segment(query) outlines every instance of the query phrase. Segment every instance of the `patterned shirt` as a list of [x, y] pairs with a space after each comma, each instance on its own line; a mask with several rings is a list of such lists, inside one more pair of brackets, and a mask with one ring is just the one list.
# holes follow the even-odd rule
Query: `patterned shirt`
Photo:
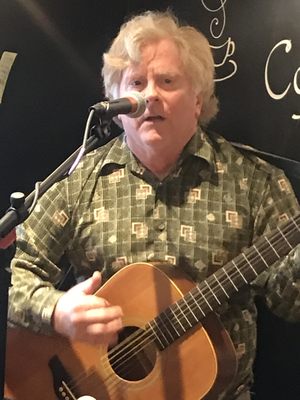
[[[289, 183], [282, 171], [253, 156], [250, 152], [238, 150], [217, 134], [207, 134], [199, 130], [184, 149], [173, 171], [161, 182], [136, 159], [127, 147], [125, 135], [121, 135], [105, 145], [87, 154], [72, 174], [53, 186], [38, 202], [32, 214], [18, 230], [17, 252], [12, 264], [13, 273], [10, 294], [9, 322], [48, 334], [52, 333], [51, 318], [56, 302], [63, 293], [55, 288], [63, 276], [58, 262], [65, 253], [77, 276], [84, 278], [90, 276], [94, 270], [100, 270], [106, 280], [124, 266], [136, 262], [162, 261], [178, 266], [196, 282], [200, 282], [252, 244], [255, 238], [275, 228], [278, 224], [299, 212], [299, 206]], [[255, 294], [264, 295], [269, 306], [277, 314], [289, 320], [300, 320], [300, 249], [298, 245], [286, 258], [258, 276], [253, 285], [249, 286], [220, 307], [218, 313], [234, 344], [238, 360], [238, 372], [231, 387], [223, 398], [232, 399], [250, 384], [252, 377], [252, 368], [256, 347], [256, 323], [257, 313], [254, 301]]]

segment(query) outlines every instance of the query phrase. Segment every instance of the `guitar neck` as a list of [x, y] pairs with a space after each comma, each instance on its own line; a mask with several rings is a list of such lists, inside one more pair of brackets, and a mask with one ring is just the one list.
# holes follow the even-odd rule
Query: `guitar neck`
[[250, 247], [243, 252], [205, 280], [197, 285], [183, 297], [178, 301], [173, 304], [146, 325], [146, 329], [151, 335], [155, 335], [157, 345], [162, 350], [181, 337], [210, 313], [215, 311], [235, 293], [245, 286], [252, 282], [260, 273], [267, 269], [275, 262], [290, 252], [296, 245], [300, 243], [300, 213], [280, 227], [278, 227], [268, 235], [262, 236]]

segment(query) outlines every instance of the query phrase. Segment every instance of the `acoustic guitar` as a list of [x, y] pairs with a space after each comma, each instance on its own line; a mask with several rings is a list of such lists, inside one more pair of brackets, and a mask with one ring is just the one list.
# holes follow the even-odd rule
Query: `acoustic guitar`
[[36, 334], [24, 329], [9, 329], [7, 344], [5, 397], [14, 400], [74, 400], [86, 396], [91, 396], [98, 400], [187, 400], [214, 399], [228, 386], [236, 371], [236, 360], [234, 348], [228, 334], [215, 315], [220, 305], [227, 301], [235, 293], [255, 279], [259, 274], [300, 243], [300, 216], [298, 215], [268, 235], [260, 237], [253, 245], [202, 282], [196, 285], [181, 274], [177, 268], [167, 264], [158, 266], [146, 263], [136, 263], [123, 268], [104, 284], [96, 294], [107, 299], [110, 303], [122, 305], [124, 313], [124, 329], [120, 334], [119, 342], [114, 348], [99, 345], [95, 346], [69, 340], [60, 336], [47, 336]]

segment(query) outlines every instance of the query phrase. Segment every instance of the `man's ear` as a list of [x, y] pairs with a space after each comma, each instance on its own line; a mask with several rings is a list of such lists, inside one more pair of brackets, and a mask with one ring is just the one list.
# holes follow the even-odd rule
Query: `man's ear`
[[199, 118], [201, 114], [203, 105], [203, 98], [201, 94], [197, 94], [199, 95], [196, 95], [196, 100], [195, 98], [196, 103], [195, 104], [195, 115], [197, 120], [199, 120]]

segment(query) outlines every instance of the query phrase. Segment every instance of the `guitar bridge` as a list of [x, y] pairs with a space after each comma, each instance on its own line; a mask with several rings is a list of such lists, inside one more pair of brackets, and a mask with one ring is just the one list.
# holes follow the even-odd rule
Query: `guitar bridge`
[[58, 400], [75, 400], [79, 397], [70, 389], [69, 384], [71, 381], [71, 377], [67, 372], [59, 358], [57, 356], [53, 356], [49, 361], [48, 365], [52, 373], [53, 381], [53, 387]]

